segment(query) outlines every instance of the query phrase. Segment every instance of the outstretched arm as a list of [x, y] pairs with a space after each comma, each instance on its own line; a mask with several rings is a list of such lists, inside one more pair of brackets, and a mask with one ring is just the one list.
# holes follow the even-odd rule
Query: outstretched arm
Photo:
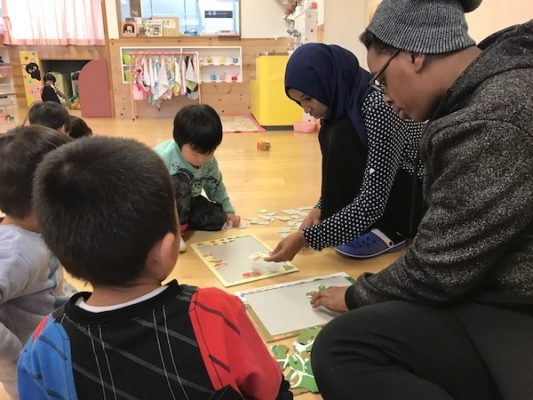
[[[382, 216], [386, 207], [392, 187], [406, 148], [412, 149], [411, 162], [417, 158], [416, 152], [424, 125], [419, 123], [407, 122], [400, 119], [389, 105], [384, 102], [381, 94], [374, 93], [369, 95], [363, 108], [363, 114], [368, 142], [368, 149], [367, 160], [361, 187], [357, 195], [351, 203], [319, 224], [304, 229], [304, 237], [311, 247], [317, 250], [346, 243], [367, 232]], [[408, 172], [415, 173], [415, 168], [413, 164], [413, 170]]]
[[516, 255], [527, 254], [525, 238], [531, 238], [531, 215], [533, 208], [533, 187], [530, 183], [533, 160], [530, 153], [531, 147], [517, 145], [517, 143], [531, 143], [531, 137], [516, 126], [499, 121], [470, 121], [433, 133], [429, 145], [429, 167], [426, 171], [429, 177], [426, 198], [428, 209], [421, 222], [413, 244], [403, 257], [384, 270], [376, 274], [364, 273], [346, 294], [347, 305], [352, 308], [392, 299], [400, 299], [425, 304], [447, 304], [463, 297], [484, 282], [490, 286], [490, 278], [499, 276], [499, 268], [514, 269], [515, 276], [521, 276], [523, 280], [533, 280], [530, 267], [524, 259], [517, 258], [513, 265], [505, 264], [510, 262], [508, 252], [513, 251]]

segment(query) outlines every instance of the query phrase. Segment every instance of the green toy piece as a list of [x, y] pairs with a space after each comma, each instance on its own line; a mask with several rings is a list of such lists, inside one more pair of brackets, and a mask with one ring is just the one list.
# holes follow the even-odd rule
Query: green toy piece
[[306, 292], [306, 296], [307, 298], [311, 298], [312, 297], [312, 293], [317, 292], [323, 291], [327, 289], [328, 288], [324, 285], [322, 284], [318, 286], [316, 290]]
[[311, 327], [301, 331], [297, 338], [297, 342], [301, 344], [306, 345], [315, 340], [316, 337], [321, 330], [321, 327]]
[[292, 388], [300, 388], [314, 393], [318, 393], [318, 389], [312, 372], [310, 359], [304, 359], [298, 354], [294, 354], [289, 356], [289, 371], [286, 376], [290, 383]]
[[272, 352], [281, 369], [282, 370], [286, 368], [288, 364], [288, 353], [289, 349], [287, 346], [283, 345], [273, 345], [271, 348], [271, 352]]

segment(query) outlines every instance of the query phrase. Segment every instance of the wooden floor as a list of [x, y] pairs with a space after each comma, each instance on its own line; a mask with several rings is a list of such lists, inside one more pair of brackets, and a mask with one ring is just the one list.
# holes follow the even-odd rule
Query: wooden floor
[[[284, 132], [277, 131], [260, 133], [237, 133], [225, 134], [221, 145], [215, 153], [229, 194], [238, 214], [245, 218], [256, 217], [259, 209], [277, 210], [314, 205], [318, 198], [320, 187], [320, 170], [321, 156], [316, 134]], [[330, 249], [318, 252], [305, 248], [292, 262], [299, 268], [299, 272], [229, 288], [229, 292], [343, 271], [355, 277], [366, 271], [378, 271], [396, 259], [400, 253], [385, 255], [367, 261], [356, 261], [343, 258]], [[112, 119], [85, 119], [96, 134], [134, 138], [152, 147], [161, 142], [171, 138], [172, 120], [141, 119], [136, 121]], [[204, 287], [209, 286], [224, 288], [217, 279], [203, 264], [193, 251], [189, 251], [180, 255], [175, 268], [169, 279], [177, 279], [181, 282]], [[280, 239], [278, 231], [285, 224], [277, 221], [269, 225], [249, 225], [245, 230], [211, 233], [197, 232], [186, 238], [191, 243], [202, 240], [222, 237], [237, 233], [253, 233], [273, 249]], [[256, 145], [258, 140], [268, 140], [271, 144], [271, 150], [267, 152], [257, 150]], [[319, 395], [303, 394], [297, 397], [301, 400], [320, 399]], [[80, 290], [88, 289], [80, 282], [72, 282]], [[8, 398], [0, 390], [0, 400]]]

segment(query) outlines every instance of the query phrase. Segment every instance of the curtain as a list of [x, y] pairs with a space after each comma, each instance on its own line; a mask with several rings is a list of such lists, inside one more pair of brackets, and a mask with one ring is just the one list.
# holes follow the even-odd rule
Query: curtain
[[2, 0], [5, 30], [3, 43], [15, 45], [105, 45], [102, 9], [100, 0]]

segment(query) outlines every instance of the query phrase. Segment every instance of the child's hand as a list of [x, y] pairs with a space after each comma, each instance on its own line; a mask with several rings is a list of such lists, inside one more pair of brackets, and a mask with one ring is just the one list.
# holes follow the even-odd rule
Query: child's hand
[[235, 214], [236, 213], [226, 213], [226, 222], [229, 226], [237, 228], [240, 224], [241, 218], [240, 216]]
[[316, 225], [320, 223], [321, 210], [318, 208], [313, 208], [304, 219], [299, 229], [302, 230], [309, 227]]

